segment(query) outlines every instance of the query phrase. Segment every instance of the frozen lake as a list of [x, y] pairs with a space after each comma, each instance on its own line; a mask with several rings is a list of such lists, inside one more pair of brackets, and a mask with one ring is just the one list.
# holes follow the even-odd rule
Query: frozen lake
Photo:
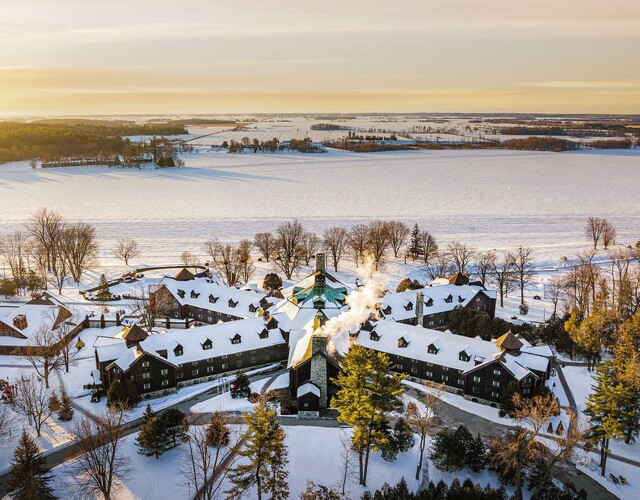
[[607, 216], [617, 225], [620, 243], [635, 243], [640, 236], [640, 150], [595, 152], [541, 153], [498, 151], [418, 151], [362, 154], [334, 151], [324, 154], [253, 154], [233, 155], [200, 150], [185, 157], [186, 168], [161, 170], [111, 169], [103, 167], [85, 167], [31, 170], [25, 162], [0, 165], [0, 190], [3, 208], [0, 217], [0, 232], [12, 230], [42, 205], [59, 211], [69, 219], [82, 219], [95, 225], [107, 256], [115, 240], [125, 235], [139, 239], [145, 263], [175, 259], [185, 248], [198, 253], [203, 241], [214, 236], [223, 241], [236, 241], [260, 231], [273, 230], [280, 221], [296, 217], [317, 233], [329, 225], [365, 222], [375, 218], [398, 219], [430, 229], [442, 243], [457, 238], [482, 248], [499, 248], [524, 244], [535, 246], [540, 259], [556, 259], [584, 245], [583, 226], [587, 215]]

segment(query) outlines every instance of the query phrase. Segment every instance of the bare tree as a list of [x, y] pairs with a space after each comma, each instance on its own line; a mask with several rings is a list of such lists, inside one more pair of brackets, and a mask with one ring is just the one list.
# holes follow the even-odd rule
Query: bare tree
[[111, 405], [103, 414], [92, 418], [84, 417], [78, 422], [75, 431], [77, 442], [81, 452], [75, 460], [74, 471], [80, 478], [84, 479], [82, 486], [92, 494], [102, 494], [106, 500], [110, 500], [115, 478], [124, 479], [129, 473], [129, 460], [121, 451], [121, 440], [123, 436], [123, 428], [125, 408]]
[[11, 438], [13, 429], [16, 428], [15, 421], [15, 414], [11, 405], [0, 405], [0, 444], [4, 444], [7, 439]]
[[387, 224], [380, 220], [377, 220], [370, 223], [368, 230], [366, 244], [366, 251], [371, 257], [374, 263], [377, 272], [384, 261], [387, 250], [390, 244], [390, 239]]
[[75, 364], [75, 357], [76, 351], [73, 350], [70, 335], [74, 327], [74, 326], [69, 320], [64, 320], [58, 324], [54, 331], [55, 333], [56, 343], [59, 349], [60, 366], [64, 366], [65, 372], [69, 373], [69, 366]]
[[117, 259], [124, 261], [126, 267], [128, 265], [128, 261], [141, 255], [138, 245], [136, 241], [130, 238], [122, 238], [117, 241], [113, 254]]
[[324, 245], [331, 255], [333, 263], [334, 271], [338, 271], [338, 265], [347, 249], [348, 243], [348, 234], [345, 228], [338, 226], [334, 226], [324, 231]]
[[196, 266], [198, 262], [198, 258], [193, 254], [189, 251], [185, 250], [181, 254], [180, 258], [182, 263], [185, 267], [194, 267]]
[[495, 259], [491, 266], [490, 271], [491, 278], [493, 282], [497, 287], [500, 298], [500, 307], [504, 307], [504, 297], [516, 287], [514, 257], [510, 252], [504, 252], [499, 258]]
[[410, 233], [410, 229], [407, 225], [402, 222], [398, 221], [390, 221], [386, 223], [387, 225], [387, 229], [389, 236], [389, 241], [395, 257], [397, 258], [401, 248], [405, 244], [406, 240]]
[[418, 435], [420, 439], [419, 445], [420, 453], [419, 461], [417, 465], [415, 479], [419, 479], [422, 468], [424, 453], [426, 446], [426, 438], [433, 425], [435, 415], [435, 411], [439, 405], [441, 400], [438, 396], [445, 389], [442, 384], [437, 386], [429, 386], [431, 390], [424, 393], [422, 400], [419, 404], [411, 400], [407, 408], [407, 421], [412, 431]]
[[514, 259], [514, 268], [520, 291], [520, 304], [524, 304], [524, 290], [527, 284], [533, 279], [534, 273], [532, 262], [532, 250], [530, 247], [526, 247], [519, 245], [516, 249], [513, 255]]
[[341, 457], [340, 468], [340, 473], [342, 481], [341, 488], [341, 494], [345, 496], [345, 492], [347, 484], [354, 484], [359, 480], [358, 463], [358, 452], [354, 449], [351, 437], [345, 432], [341, 430], [340, 433], [340, 441], [341, 445], [340, 452]]
[[48, 321], [40, 325], [32, 335], [28, 345], [17, 349], [17, 353], [31, 364], [38, 375], [43, 378], [46, 388], [49, 389], [49, 378], [51, 373], [63, 366], [64, 362], [60, 352], [59, 339], [54, 327], [54, 320], [49, 319]]
[[315, 257], [316, 252], [320, 249], [320, 239], [313, 233], [306, 232], [303, 237], [303, 243], [302, 243], [304, 262], [305, 260], [305, 265], [309, 266], [311, 259]]
[[438, 250], [438, 246], [437, 242], [435, 238], [430, 232], [425, 230], [421, 232], [420, 238], [421, 248], [423, 255], [424, 262], [428, 263], [431, 258], [437, 256]]
[[348, 239], [348, 246], [352, 257], [357, 267], [358, 267], [359, 262], [363, 262], [367, 243], [368, 233], [368, 227], [363, 224], [357, 224], [352, 226], [349, 232]]
[[602, 240], [604, 248], [607, 249], [612, 245], [615, 244], [615, 240], [617, 235], [617, 231], [615, 227], [606, 219], [602, 219]]
[[594, 251], [596, 249], [602, 236], [602, 218], [590, 216], [587, 220], [585, 228], [585, 235], [593, 244]]
[[20, 281], [22, 277], [23, 265], [23, 258], [26, 254], [26, 243], [25, 236], [19, 231], [15, 231], [0, 238], [0, 254], [8, 266], [12, 276], [18, 281]]
[[18, 379], [16, 393], [14, 399], [14, 405], [17, 411], [28, 418], [29, 424], [34, 426], [38, 436], [40, 436], [42, 426], [51, 416], [53, 411], [49, 406], [49, 399], [51, 395], [51, 391], [34, 376], [21, 373]]
[[264, 259], [268, 262], [271, 257], [276, 251], [276, 240], [273, 234], [269, 232], [263, 232], [257, 233], [254, 237], [254, 243], [255, 247], [259, 250]]
[[238, 247], [238, 253], [240, 265], [241, 277], [243, 282], [246, 283], [250, 280], [253, 275], [255, 271], [255, 267], [253, 258], [251, 254], [251, 241], [248, 239], [242, 239]]
[[140, 293], [133, 300], [132, 304], [134, 312], [139, 319], [140, 325], [148, 334], [152, 334], [157, 320], [166, 315], [172, 298], [171, 294], [165, 286], [163, 285], [154, 290], [146, 289], [141, 289]]
[[463, 274], [468, 274], [467, 269], [476, 253], [476, 249], [458, 241], [453, 242], [448, 244], [447, 251], [454, 266], [456, 271]]
[[443, 252], [438, 252], [425, 264], [425, 269], [428, 276], [431, 280], [446, 276], [450, 274], [451, 268], [451, 262], [447, 253]]
[[82, 274], [97, 263], [98, 245], [95, 235], [95, 228], [88, 224], [80, 222], [65, 227], [63, 231], [59, 246], [62, 258], [67, 264], [70, 273], [76, 283], [80, 281]]
[[64, 227], [64, 221], [61, 215], [54, 211], [45, 208], [41, 208], [32, 216], [27, 225], [27, 233], [40, 244], [46, 255], [46, 265], [47, 271], [52, 271], [55, 264], [59, 257], [58, 246], [58, 242]]
[[288, 280], [293, 274], [301, 266], [304, 256], [304, 239], [305, 231], [301, 223], [296, 218], [295, 220], [282, 223], [278, 227], [276, 231], [276, 247], [274, 265], [284, 273]]
[[217, 238], [211, 238], [204, 243], [203, 248], [206, 254], [211, 258], [211, 262], [215, 262], [217, 260], [220, 250], [221, 246]]
[[227, 424], [233, 423], [230, 418], [217, 412], [212, 415], [209, 425], [204, 422], [199, 421], [197, 417], [189, 432], [189, 438], [184, 448], [183, 457], [179, 471], [195, 489], [194, 498], [209, 500], [220, 497], [228, 472], [237, 460], [235, 452], [241, 441], [239, 433]]
[[484, 287], [489, 275], [493, 264], [497, 258], [495, 252], [491, 251], [487, 251], [477, 255], [474, 265], [475, 265], [475, 273], [478, 277]]
[[[49, 283], [57, 289], [58, 293], [62, 293], [62, 289], [67, 279], [71, 276], [71, 272], [68, 266], [66, 258], [56, 258], [57, 260], [53, 261], [52, 265], [51, 270], [48, 275], [48, 279]], [[56, 246], [61, 243], [57, 242]], [[56, 256], [59, 254], [55, 254]]]
[[228, 245], [221, 246], [218, 253], [218, 259], [212, 263], [212, 267], [220, 276], [224, 284], [231, 286], [236, 285], [240, 280], [240, 276], [242, 272], [243, 265], [241, 253], [237, 248], [227, 244]]

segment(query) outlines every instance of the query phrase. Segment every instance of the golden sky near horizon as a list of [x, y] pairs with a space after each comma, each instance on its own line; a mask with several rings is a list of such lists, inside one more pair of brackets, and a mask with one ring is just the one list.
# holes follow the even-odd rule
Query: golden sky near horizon
[[182, 2], [158, 0], [96, 2], [84, 0], [5, 0], [0, 6], [0, 116], [102, 114], [310, 112], [487, 112], [640, 113], [640, 2], [633, 0], [394, 0], [294, 0], [218, 0]]

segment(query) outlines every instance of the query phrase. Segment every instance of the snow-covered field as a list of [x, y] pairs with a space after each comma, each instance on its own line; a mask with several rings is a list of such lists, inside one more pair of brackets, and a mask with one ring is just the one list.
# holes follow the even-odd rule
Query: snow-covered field
[[535, 246], [538, 260], [557, 262], [562, 255], [570, 255], [585, 245], [583, 229], [587, 215], [607, 215], [617, 226], [619, 243], [635, 243], [640, 233], [640, 200], [637, 196], [640, 150], [557, 153], [490, 151], [413, 151], [364, 154], [336, 151], [323, 154], [276, 154], [264, 153], [235, 155], [199, 148], [184, 157], [187, 167], [166, 170], [87, 167], [31, 170], [26, 162], [0, 165], [0, 189], [3, 195], [3, 210], [0, 216], [0, 233], [17, 228], [42, 205], [57, 210], [70, 219], [82, 219], [95, 225], [102, 244], [102, 264], [113, 263], [110, 255], [116, 239], [127, 235], [139, 240], [143, 253], [141, 261], [151, 263], [176, 261], [184, 249], [200, 254], [203, 241], [214, 236], [223, 241], [236, 241], [260, 231], [273, 230], [280, 221], [298, 216], [310, 230], [319, 232], [330, 225], [363, 222], [376, 218], [396, 218], [411, 223], [418, 222], [441, 241], [464, 240], [482, 249], [512, 247], [518, 244]]

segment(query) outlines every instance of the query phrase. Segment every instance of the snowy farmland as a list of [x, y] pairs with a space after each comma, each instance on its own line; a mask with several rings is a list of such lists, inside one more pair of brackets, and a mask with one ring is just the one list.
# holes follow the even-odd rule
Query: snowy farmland
[[500, 248], [523, 244], [534, 246], [539, 260], [554, 261], [584, 246], [583, 225], [587, 215], [604, 215], [617, 225], [619, 243], [635, 243], [640, 233], [640, 200], [637, 196], [640, 150], [557, 153], [498, 151], [413, 151], [361, 154], [339, 151], [322, 154], [229, 154], [200, 147], [184, 157], [185, 168], [163, 170], [87, 167], [31, 170], [26, 162], [0, 165], [0, 189], [3, 195], [3, 211], [0, 215], [0, 233], [15, 229], [42, 205], [59, 211], [69, 219], [78, 218], [95, 225], [102, 244], [103, 264], [107, 263], [115, 240], [126, 235], [139, 239], [145, 263], [166, 262], [176, 258], [185, 248], [197, 253], [205, 239], [216, 236], [222, 241], [236, 241], [260, 231], [271, 230], [282, 220], [298, 216], [313, 232], [332, 225], [368, 221], [374, 218], [396, 218], [428, 228], [441, 241], [460, 239], [481, 248]]

